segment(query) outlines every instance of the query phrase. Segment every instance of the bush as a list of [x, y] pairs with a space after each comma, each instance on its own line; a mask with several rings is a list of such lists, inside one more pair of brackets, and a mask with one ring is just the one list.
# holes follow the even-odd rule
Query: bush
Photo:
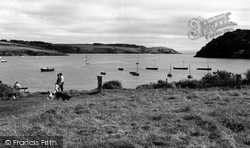
[[228, 72], [224, 70], [218, 70], [212, 73], [207, 73], [204, 77], [203, 76], [201, 80], [204, 85], [204, 87], [217, 87], [217, 86], [221, 87], [225, 86], [234, 87], [236, 85], [235, 74], [234, 74], [230, 72]]
[[204, 86], [202, 85], [201, 81], [195, 80], [180, 80], [182, 81], [178, 81], [176, 84], [177, 87], [184, 88], [193, 88], [191, 89], [196, 88], [200, 88]]
[[13, 89], [9, 86], [5, 84], [0, 84], [0, 97], [3, 98], [9, 97], [8, 96], [9, 94], [13, 94], [14, 93]]
[[249, 69], [243, 74], [245, 75], [245, 79], [247, 84], [250, 84], [250, 69]]
[[122, 83], [120, 81], [116, 80], [112, 80], [112, 81], [105, 82], [102, 87], [104, 89], [122, 89], [123, 87], [122, 88]]

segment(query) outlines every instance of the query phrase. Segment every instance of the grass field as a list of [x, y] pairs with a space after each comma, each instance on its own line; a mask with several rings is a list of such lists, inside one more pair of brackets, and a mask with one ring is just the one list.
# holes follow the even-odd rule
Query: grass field
[[64, 147], [85, 147], [89, 148], [93, 147], [118, 148], [163, 148], [167, 147], [190, 148], [222, 148], [238, 148], [240, 147], [245, 148], [250, 147], [250, 93], [249, 88], [237, 89], [225, 89], [212, 88], [210, 89], [167, 89], [152, 89], [146, 90], [140, 89], [106, 90], [101, 94], [93, 93], [89, 93], [85, 91], [67, 91], [73, 98], [69, 101], [55, 100], [49, 101], [45, 99], [47, 95], [38, 93], [16, 100], [1, 100], [0, 113], [1, 117], [0, 122], [0, 135], [9, 136], [19, 136], [23, 135], [28, 136], [56, 136], [60, 135], [64, 137]]

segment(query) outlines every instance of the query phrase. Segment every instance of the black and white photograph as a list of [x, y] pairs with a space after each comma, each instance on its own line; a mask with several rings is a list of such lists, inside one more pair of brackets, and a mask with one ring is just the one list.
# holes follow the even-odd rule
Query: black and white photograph
[[171, 148], [250, 148], [250, 2], [246, 0], [211, 0], [207, 1], [195, 0], [51, 0], [0, 0], [0, 148], [18, 147], [33, 148]]

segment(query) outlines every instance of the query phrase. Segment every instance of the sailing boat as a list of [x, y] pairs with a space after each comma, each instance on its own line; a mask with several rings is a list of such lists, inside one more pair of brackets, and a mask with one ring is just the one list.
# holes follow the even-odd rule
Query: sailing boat
[[197, 70], [208, 70], [208, 71], [213, 69], [209, 67], [209, 60], [207, 60], [207, 68], [205, 67], [201, 68], [197, 68]]
[[156, 68], [155, 65], [155, 59], [154, 62], [154, 67], [146, 67], [146, 70], [158, 70], [157, 66]]
[[84, 60], [85, 64], [90, 64], [87, 59], [87, 55], [86, 53]]
[[180, 70], [188, 70], [188, 67], [184, 67], [184, 59], [183, 62], [183, 67], [173, 67], [173, 69]]
[[170, 65], [170, 73], [166, 76], [171, 77], [172, 77], [171, 71], [172, 67], [172, 62]]
[[139, 64], [139, 55], [137, 55], [137, 59], [136, 68], [136, 72], [130, 72], [130, 74], [132, 74], [134, 76], [139, 76], [138, 68]]
[[124, 70], [122, 67], [122, 60], [121, 63], [121, 67], [117, 69], [119, 70], [122, 71]]
[[187, 77], [188, 79], [192, 79], [193, 77], [191, 74], [191, 65], [189, 63], [189, 75]]

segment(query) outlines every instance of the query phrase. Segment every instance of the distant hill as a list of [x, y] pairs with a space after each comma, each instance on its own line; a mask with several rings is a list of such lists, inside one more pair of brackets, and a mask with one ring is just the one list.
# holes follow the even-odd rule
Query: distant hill
[[92, 44], [59, 44], [62, 45], [66, 45], [74, 47], [79, 49], [81, 53], [113, 53], [111, 54], [120, 53], [144, 53], [163, 54], [178, 54], [178, 52], [173, 49], [165, 47], [146, 47], [141, 45], [129, 44], [109, 44], [96, 43]]
[[121, 43], [113, 44], [104, 44], [100, 43], [88, 44], [56, 44], [48, 43], [40, 41], [34, 41], [12, 40], [9, 41], [5, 40], [1, 40], [0, 43], [0, 56], [9, 55], [65, 55], [68, 53], [107, 53], [111, 54], [124, 53], [142, 53], [163, 54], [178, 54], [178, 52], [173, 49], [165, 47], [151, 47], [149, 48], [141, 45], [129, 44], [119, 44]]
[[33, 46], [26, 44], [22, 44], [8, 41], [2, 40], [0, 42], [0, 56], [22, 56], [27, 55], [36, 56], [51, 55], [56, 56], [61, 55], [65, 55], [64, 53], [52, 50], [47, 50], [49, 49], [39, 47], [37, 46]]
[[246, 30], [236, 29], [238, 30], [232, 32], [228, 32], [221, 36], [213, 40], [206, 44], [206, 46], [202, 47], [201, 50], [196, 53], [195, 57], [202, 57], [221, 58], [239, 58], [250, 59], [250, 30]]

